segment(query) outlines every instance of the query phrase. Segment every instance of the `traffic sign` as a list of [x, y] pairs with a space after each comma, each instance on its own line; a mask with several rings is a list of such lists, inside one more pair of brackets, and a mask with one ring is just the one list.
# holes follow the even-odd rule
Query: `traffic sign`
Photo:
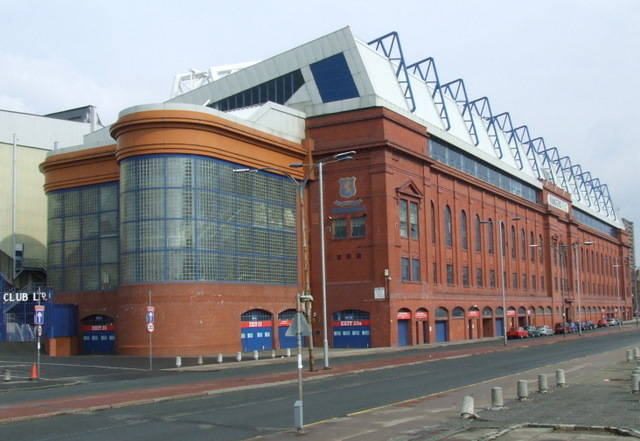
[[43, 305], [35, 305], [34, 324], [37, 325], [44, 325], [44, 318], [45, 306]]
[[155, 315], [155, 307], [153, 306], [147, 306], [146, 318], [146, 322], [149, 323], [154, 323]]
[[40, 337], [41, 335], [42, 337], [42, 326], [40, 325], [36, 325], [35, 329], [36, 331], [36, 336]]
[[154, 324], [150, 322], [149, 324], [148, 322], [146, 326], [148, 333], [153, 333], [155, 329], [154, 326]]
[[[295, 317], [291, 320], [291, 324], [286, 331], [285, 334], [288, 337], [296, 337], [300, 331], [301, 336], [306, 337], [311, 336], [311, 329], [304, 314], [301, 312], [297, 312], [299, 319]], [[299, 331], [298, 330], [298, 321], [300, 324]]]

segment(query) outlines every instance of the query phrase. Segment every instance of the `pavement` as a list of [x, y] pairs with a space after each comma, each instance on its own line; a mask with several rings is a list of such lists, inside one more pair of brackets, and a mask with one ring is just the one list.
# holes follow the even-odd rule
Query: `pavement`
[[[490, 440], [612, 440], [640, 438], [640, 396], [630, 393], [630, 375], [637, 362], [625, 362], [625, 349], [613, 351], [540, 368], [460, 388], [360, 412], [307, 425], [302, 433], [293, 431], [256, 437], [261, 440], [285, 440], [289, 439], [357, 441]], [[263, 387], [294, 382], [296, 373], [282, 371], [217, 379], [94, 394], [69, 394], [52, 399], [26, 400], [0, 405], [0, 424], [71, 413], [92, 411], [207, 395], [246, 388]], [[425, 356], [390, 348], [381, 348], [376, 352], [389, 357], [335, 365], [331, 371], [305, 372], [305, 381], [361, 370], [382, 369], [414, 362], [424, 362]], [[489, 351], [509, 350], [489, 341], [476, 345], [448, 345], [444, 351], [434, 347], [429, 359], [464, 357]], [[506, 408], [499, 410], [489, 410], [491, 387], [503, 387]], [[465, 395], [474, 397], [476, 418], [460, 419], [460, 407]], [[516, 401], [516, 384], [521, 378], [528, 382], [530, 394], [527, 401]], [[551, 388], [548, 394], [535, 393], [538, 374], [547, 374]], [[177, 374], [187, 371], [218, 370], [223, 366], [213, 364], [182, 366]], [[553, 387], [556, 369], [565, 369], [568, 387]], [[58, 386], [54, 381], [50, 382], [21, 383], [26, 387]], [[252, 365], [291, 362], [286, 359], [251, 361]], [[553, 339], [540, 338], [527, 341], [528, 345], [549, 344]], [[339, 355], [352, 358], [363, 351], [342, 351]], [[235, 363], [224, 363], [228, 370]], [[125, 359], [127, 365], [134, 362]], [[126, 367], [138, 371], [138, 367]]]

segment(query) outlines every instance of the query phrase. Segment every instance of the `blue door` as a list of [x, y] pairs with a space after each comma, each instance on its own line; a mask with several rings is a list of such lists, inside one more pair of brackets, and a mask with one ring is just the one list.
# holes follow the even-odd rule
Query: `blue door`
[[448, 335], [448, 325], [447, 321], [437, 321], [435, 322], [436, 326], [436, 341], [439, 342], [445, 342], [449, 340]]
[[82, 354], [111, 354], [115, 352], [115, 328], [112, 317], [100, 315], [93, 315], [82, 320], [81, 328], [82, 332]]
[[333, 347], [338, 348], [367, 348], [371, 347], [369, 313], [364, 311], [354, 310], [345, 310], [334, 313], [332, 326], [333, 334]]
[[245, 312], [241, 316], [241, 346], [243, 352], [248, 352], [256, 350], [260, 351], [271, 350], [273, 346], [272, 330], [273, 324], [270, 313], [263, 310], [256, 309]]
[[495, 335], [498, 336], [504, 336], [504, 319], [502, 318], [496, 318], [495, 321], [495, 327], [496, 327], [495, 331]]
[[405, 346], [409, 345], [409, 320], [397, 320], [398, 332], [398, 346]]
[[286, 336], [286, 332], [291, 324], [295, 317], [296, 312], [293, 308], [280, 313], [278, 316], [279, 320], [278, 327], [278, 332], [280, 348], [284, 349], [289, 348], [297, 348], [297, 339], [295, 335], [290, 337]]

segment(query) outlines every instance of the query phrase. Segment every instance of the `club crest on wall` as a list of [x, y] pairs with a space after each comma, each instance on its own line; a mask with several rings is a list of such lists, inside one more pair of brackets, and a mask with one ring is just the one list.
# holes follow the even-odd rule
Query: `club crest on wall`
[[339, 193], [340, 197], [345, 198], [353, 198], [356, 194], [356, 177], [346, 177], [339, 179]]

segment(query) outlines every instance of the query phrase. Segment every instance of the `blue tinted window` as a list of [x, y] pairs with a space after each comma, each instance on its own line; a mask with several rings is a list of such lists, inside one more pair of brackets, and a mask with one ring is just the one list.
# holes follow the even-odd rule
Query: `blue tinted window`
[[339, 53], [310, 65], [311, 70], [323, 102], [329, 102], [358, 97], [359, 94], [343, 53]]

